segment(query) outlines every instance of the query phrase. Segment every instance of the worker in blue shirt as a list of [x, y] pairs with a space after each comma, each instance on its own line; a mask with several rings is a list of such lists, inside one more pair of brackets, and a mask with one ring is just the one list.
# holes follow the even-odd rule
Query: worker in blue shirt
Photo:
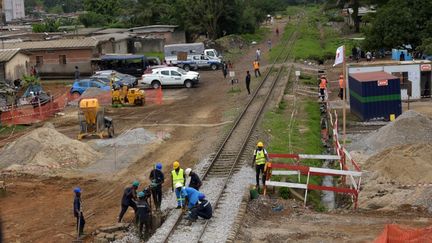
[[198, 218], [198, 216], [204, 219], [210, 219], [212, 216], [212, 207], [209, 201], [205, 199], [205, 195], [202, 193], [200, 193], [198, 197], [199, 200], [197, 204], [191, 209], [187, 218], [189, 220], [193, 222], [197, 220]]
[[128, 208], [128, 207], [132, 207], [134, 210], [136, 215], [137, 209], [137, 207], [135, 202], [137, 199], [137, 192], [136, 192], [139, 186], [139, 182], [138, 181], [134, 181], [131, 187], [127, 187], [124, 191], [123, 196], [121, 202], [121, 211], [119, 215], [118, 222], [120, 223], [122, 219]]
[[[140, 238], [144, 238], [149, 237], [150, 230], [151, 224], [151, 209], [147, 201], [148, 197], [152, 194], [150, 192], [146, 192], [142, 191], [137, 194], [138, 197], [137, 208], [138, 230]], [[145, 232], [144, 237], [142, 234], [143, 228], [145, 225]]]
[[188, 209], [190, 209], [194, 207], [197, 204], [200, 192], [193, 188], [189, 187], [183, 187], [181, 190], [181, 197], [183, 198], [187, 198], [188, 202], [188, 206], [187, 204]]
[[75, 216], [77, 221], [76, 226], [78, 233], [79, 236], [83, 235], [83, 231], [85, 223], [85, 220], [82, 211], [81, 191], [80, 187], [76, 187], [74, 190], [75, 196], [73, 205], [74, 211], [74, 216]]

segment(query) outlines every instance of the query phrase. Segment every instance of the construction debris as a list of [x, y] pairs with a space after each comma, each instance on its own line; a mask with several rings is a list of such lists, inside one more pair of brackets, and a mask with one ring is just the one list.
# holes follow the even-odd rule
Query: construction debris
[[38, 173], [50, 171], [54, 169], [65, 168], [74, 168], [88, 165], [102, 156], [89, 146], [84, 143], [71, 139], [55, 130], [52, 124], [34, 130], [6, 146], [0, 152], [0, 169], [8, 168], [7, 170], [19, 171], [31, 173]]
[[120, 239], [124, 238], [127, 234], [128, 229], [130, 228], [130, 224], [128, 223], [117, 223], [116, 225], [104, 227], [99, 229], [95, 232], [96, 236], [95, 237], [94, 242], [101, 243], [106, 243], [114, 241]]
[[349, 146], [349, 150], [354, 150], [361, 151], [367, 154], [371, 155], [393, 146], [398, 145], [418, 143], [432, 143], [432, 120], [426, 116], [411, 110], [405, 112], [394, 121], [379, 129], [378, 130], [361, 137], [358, 141]]

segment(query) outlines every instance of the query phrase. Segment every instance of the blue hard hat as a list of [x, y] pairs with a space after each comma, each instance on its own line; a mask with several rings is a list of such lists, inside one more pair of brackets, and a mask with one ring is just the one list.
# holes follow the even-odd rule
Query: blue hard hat
[[74, 192], [77, 193], [81, 193], [81, 188], [80, 187], [76, 187], [75, 189], [74, 187]]
[[137, 196], [140, 198], [144, 197], [145, 195], [145, 193], [143, 192], [138, 192]]
[[205, 198], [205, 195], [202, 193], [201, 192], [198, 196], [198, 199], [201, 200]]
[[139, 181], [135, 180], [136, 181], [133, 181], [132, 185], [138, 187], [139, 185]]
[[156, 169], [161, 170], [162, 168], [162, 163], [158, 162], [155, 167]]

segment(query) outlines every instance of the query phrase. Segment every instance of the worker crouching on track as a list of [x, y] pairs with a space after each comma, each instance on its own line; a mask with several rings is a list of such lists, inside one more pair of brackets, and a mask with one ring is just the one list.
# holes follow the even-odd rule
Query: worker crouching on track
[[266, 181], [265, 174], [265, 165], [269, 160], [267, 151], [264, 149], [264, 145], [262, 142], [258, 142], [257, 145], [257, 149], [254, 150], [254, 155], [253, 160], [255, 164], [256, 170], [256, 188], [259, 192], [259, 179], [260, 173], [262, 176], [262, 184], [265, 185], [265, 179]]
[[[140, 192], [137, 194], [138, 198], [137, 207], [137, 214], [136, 216], [138, 224], [138, 229], [139, 237], [144, 239], [149, 237], [150, 233], [151, 223], [151, 209], [147, 201], [151, 194], [151, 193], [145, 190], [145, 191]], [[144, 235], [142, 235], [144, 224], [145, 226], [145, 231]]]
[[164, 182], [164, 175], [162, 171], [162, 165], [161, 163], [157, 163], [155, 167], [156, 168], [151, 171], [149, 178], [151, 182], [150, 186], [152, 195], [156, 210], [160, 210], [161, 203], [162, 199], [162, 185]]
[[191, 168], [187, 168], [185, 171], [186, 176], [189, 176], [190, 178], [189, 187], [191, 187], [199, 191], [199, 190], [202, 185], [202, 183], [198, 175], [194, 172], [193, 172]]
[[212, 207], [209, 201], [205, 199], [205, 195], [203, 193], [199, 193], [198, 197], [198, 201], [196, 205], [191, 209], [190, 210], [187, 219], [193, 222], [194, 222], [200, 217], [204, 219], [210, 219], [212, 216]]
[[[85, 223], [85, 220], [82, 211], [81, 191], [82, 190], [78, 187], [77, 186], [74, 190], [75, 195], [74, 200], [74, 215], [76, 218], [77, 224], [76, 222], [76, 227], [79, 236], [83, 235], [83, 231]], [[0, 241], [1, 243], [1, 238]]]
[[176, 160], [173, 164], [173, 170], [171, 171], [172, 183], [172, 190], [174, 193], [174, 188], [177, 200], [177, 209], [178, 209], [182, 208], [184, 203], [182, 198], [181, 195], [180, 190], [178, 190], [178, 186], [179, 184], [181, 188], [182, 187], [185, 185], [185, 175], [183, 169], [180, 168], [180, 163], [177, 161]]
[[124, 191], [123, 196], [121, 202], [121, 211], [119, 215], [118, 221], [119, 223], [123, 220], [122, 219], [128, 208], [128, 207], [132, 207], [134, 210], [136, 215], [137, 211], [137, 207], [135, 202], [137, 199], [136, 190], [137, 190], [139, 186], [139, 182], [138, 181], [134, 181], [131, 187], [127, 187]]

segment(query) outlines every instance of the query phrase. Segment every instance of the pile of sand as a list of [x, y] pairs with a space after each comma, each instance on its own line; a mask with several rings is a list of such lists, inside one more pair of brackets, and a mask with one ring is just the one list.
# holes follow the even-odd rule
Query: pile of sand
[[59, 168], [74, 168], [86, 165], [98, 159], [101, 155], [89, 146], [87, 144], [71, 139], [55, 130], [51, 125], [36, 129], [29, 133], [21, 137], [12, 143], [5, 147], [0, 152], [0, 169], [6, 168], [16, 170], [28, 170], [32, 172], [38, 172], [31, 170], [38, 169], [42, 169], [47, 170]]
[[364, 168], [370, 172], [377, 173], [381, 181], [395, 181], [402, 184], [432, 183], [432, 143], [425, 144], [400, 145], [389, 148], [369, 158], [365, 163]]
[[359, 141], [354, 143], [350, 146], [350, 150], [358, 150], [370, 154], [374, 154], [392, 146], [419, 143], [432, 143], [432, 120], [427, 117], [412, 110], [405, 112], [394, 121], [375, 131], [366, 135]]

